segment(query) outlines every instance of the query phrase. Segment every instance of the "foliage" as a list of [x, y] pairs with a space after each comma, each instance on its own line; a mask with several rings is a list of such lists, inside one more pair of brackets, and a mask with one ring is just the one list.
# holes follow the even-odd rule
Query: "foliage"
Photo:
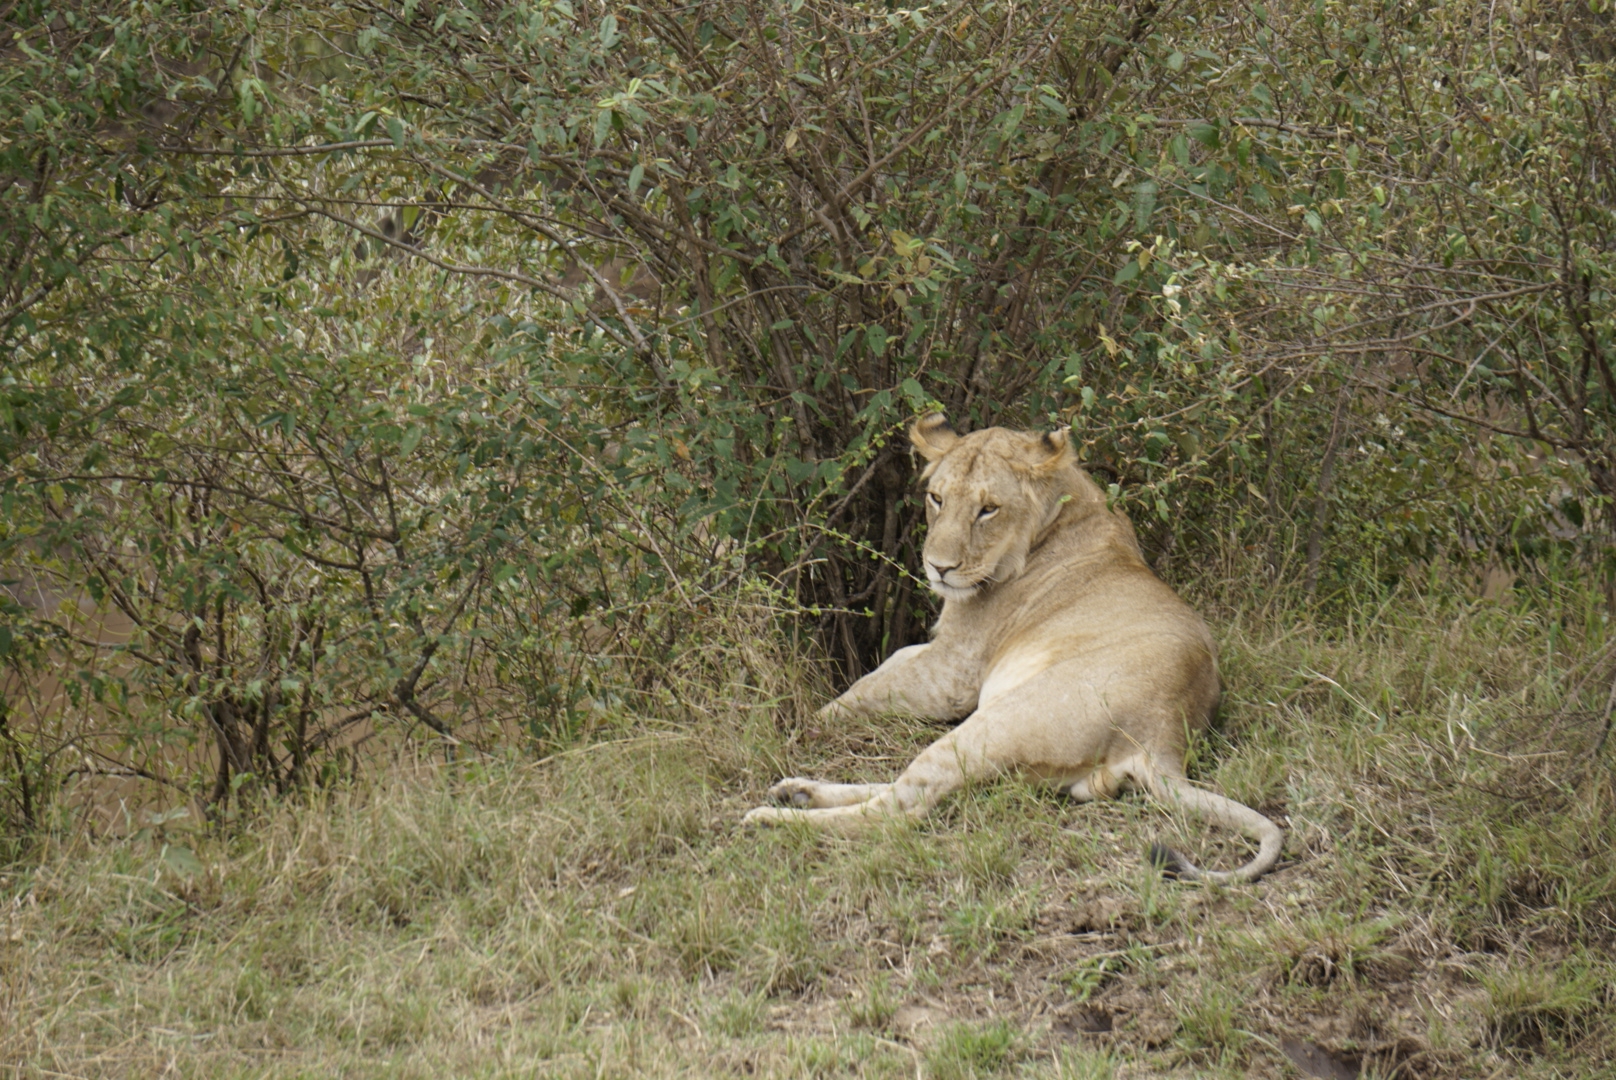
[[0, 655], [9, 669], [0, 716], [6, 821], [33, 826], [66, 775], [96, 770], [158, 778], [223, 809], [236, 794], [341, 778], [353, 744], [389, 727], [455, 742], [564, 741], [630, 696], [654, 709], [667, 655], [695, 646], [690, 622], [739, 582], [763, 581], [853, 676], [925, 631], [931, 604], [914, 578], [919, 514], [902, 426], [914, 412], [941, 404], [962, 427], [1075, 421], [1087, 463], [1133, 513], [1162, 572], [1236, 548], [1261, 552], [1268, 581], [1332, 594], [1364, 573], [1391, 582], [1426, 560], [1501, 561], [1514, 573], [1605, 558], [1616, 486], [1616, 379], [1611, 368], [1611, 25], [1602, 5], [1521, 1], [1501, 16], [1463, 5], [1327, 0], [1308, 6], [979, 1], [910, 8], [802, 0], [728, 0], [626, 7], [567, 0], [231, 7], [165, 0], [129, 5], [19, 0], [5, 8], [0, 83], [0, 563], [13, 595], [0, 604]]

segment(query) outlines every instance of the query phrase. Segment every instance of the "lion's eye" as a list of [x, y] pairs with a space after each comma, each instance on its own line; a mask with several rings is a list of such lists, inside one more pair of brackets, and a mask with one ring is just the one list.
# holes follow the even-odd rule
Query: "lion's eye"
[[939, 496], [929, 490], [926, 494], [927, 503], [934, 509], [940, 509], [942, 505], [942, 501]]
[[978, 520], [984, 520], [992, 516], [998, 512], [999, 506], [989, 504], [982, 507], [978, 515]]

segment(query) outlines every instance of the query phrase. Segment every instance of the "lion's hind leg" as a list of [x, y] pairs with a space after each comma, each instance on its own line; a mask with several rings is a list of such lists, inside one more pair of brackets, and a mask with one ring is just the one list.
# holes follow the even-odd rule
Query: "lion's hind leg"
[[1103, 766], [1095, 769], [1088, 775], [1068, 785], [1065, 789], [1068, 796], [1078, 802], [1115, 798], [1120, 793], [1120, 784], [1117, 778]]

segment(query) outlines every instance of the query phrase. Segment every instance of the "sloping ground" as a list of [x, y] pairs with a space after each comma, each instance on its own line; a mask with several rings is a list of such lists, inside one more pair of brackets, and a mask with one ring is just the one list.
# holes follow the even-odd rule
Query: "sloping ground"
[[819, 732], [770, 705], [785, 690], [754, 661], [744, 675], [677, 686], [701, 726], [624, 721], [616, 738], [530, 762], [401, 763], [371, 786], [272, 811], [226, 836], [192, 835], [174, 820], [133, 839], [63, 838], [0, 877], [0, 1058], [6, 1076], [501, 1076], [1576, 1077], [1614, 1075], [1616, 892], [1610, 752], [1595, 758], [1609, 686], [1603, 610], [1591, 601], [1449, 608], [1404, 593], [1324, 634], [1292, 615], [1217, 619], [1229, 692], [1221, 731], [1204, 745], [1198, 776], [1289, 824], [1286, 861], [1260, 884], [1226, 889], [1161, 881], [1141, 854], [1160, 835], [1221, 866], [1243, 858], [1239, 846], [1134, 798], [1079, 806], [1011, 782], [976, 790], [919, 825], [888, 824], [857, 840], [739, 829], [738, 816], [781, 771], [863, 779], [888, 776], [936, 731], [898, 722]]

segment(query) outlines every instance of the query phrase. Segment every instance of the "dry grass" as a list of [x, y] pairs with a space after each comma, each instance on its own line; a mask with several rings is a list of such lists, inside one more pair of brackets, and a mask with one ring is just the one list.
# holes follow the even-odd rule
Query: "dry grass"
[[1225, 889], [1162, 882], [1143, 863], [1143, 847], [1163, 831], [1211, 861], [1241, 859], [1239, 846], [1134, 799], [1081, 807], [1010, 782], [968, 793], [919, 826], [889, 825], [857, 841], [739, 830], [737, 817], [781, 770], [884, 778], [936, 731], [897, 722], [815, 733], [800, 726], [813, 678], [754, 624], [714, 628], [673, 672], [662, 720], [622, 717], [587, 744], [542, 761], [403, 762], [367, 785], [270, 811], [226, 834], [184, 834], [179, 821], [136, 838], [59, 835], [0, 876], [0, 1069], [4, 1076], [673, 1076], [1108, 1077], [1181, 1076], [1576, 1077], [1612, 1075], [1616, 867], [1610, 759], [1592, 760], [1610, 674], [1593, 662], [1608, 640], [1602, 605], [1574, 595], [1466, 607], [1402, 591], [1319, 624], [1294, 612], [1244, 615], [1203, 595], [1223, 645], [1228, 698], [1220, 731], [1204, 743], [1195, 774], [1289, 823], [1286, 862], [1259, 885]]

